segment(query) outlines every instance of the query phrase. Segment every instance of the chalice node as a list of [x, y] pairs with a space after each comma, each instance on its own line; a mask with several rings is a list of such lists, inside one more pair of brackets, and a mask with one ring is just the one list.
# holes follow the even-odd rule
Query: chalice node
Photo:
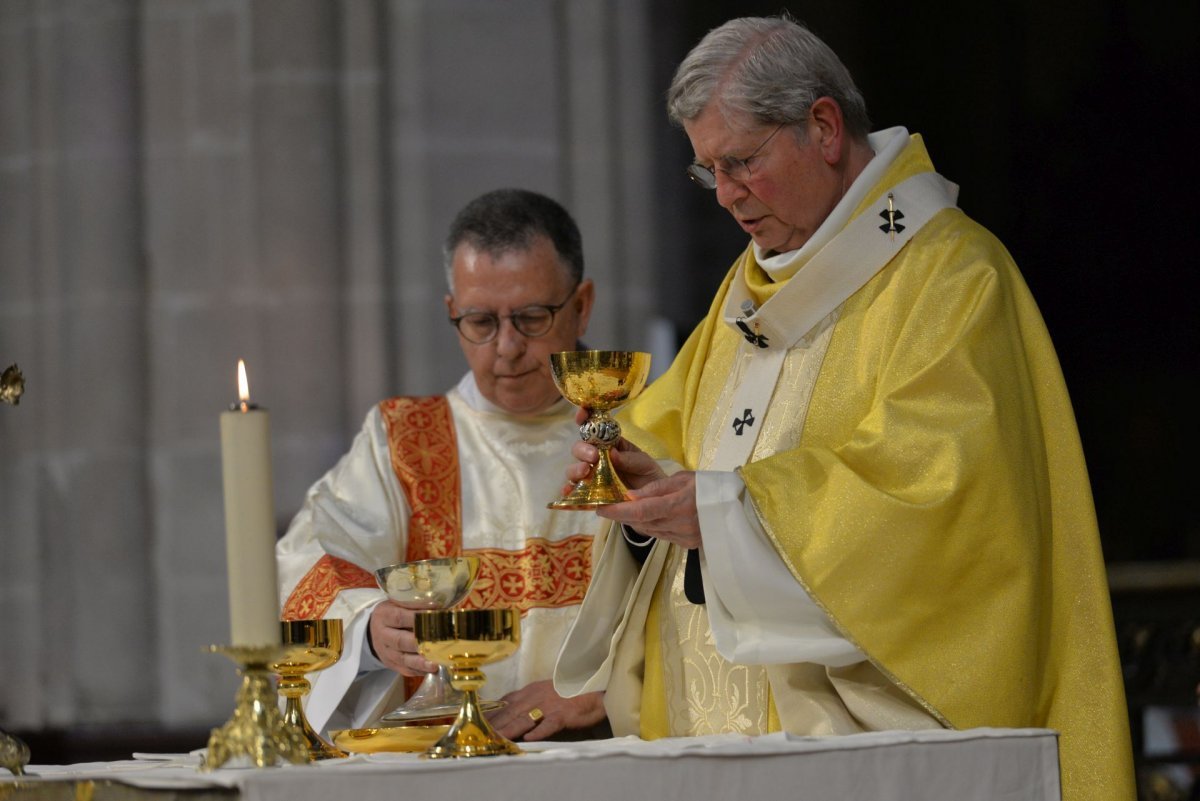
[[645, 386], [650, 366], [650, 353], [619, 351], [567, 351], [550, 354], [552, 375], [561, 394], [572, 404], [589, 409], [589, 418], [579, 427], [581, 439], [595, 446], [599, 452], [597, 464], [588, 477], [576, 483], [567, 495], [548, 504], [550, 509], [583, 510], [628, 500], [627, 489], [613, 468], [609, 452], [621, 437], [620, 425], [608, 413], [637, 396]]
[[[459, 604], [466, 598], [478, 574], [480, 559], [474, 555], [403, 562], [376, 570], [376, 581], [391, 600], [404, 608], [421, 611], [450, 609]], [[415, 692], [398, 708], [382, 716], [383, 721], [417, 721], [453, 716], [461, 708], [462, 696], [452, 685], [447, 667], [441, 666], [437, 672], [427, 675]]]
[[420, 612], [415, 615], [414, 630], [420, 653], [428, 659], [448, 668], [452, 685], [462, 693], [462, 703], [457, 716], [444, 736], [424, 753], [425, 758], [459, 758], [524, 753], [517, 745], [497, 733], [484, 716], [478, 700], [478, 690], [487, 682], [481, 666], [503, 659], [515, 652], [520, 642], [520, 614], [514, 609], [475, 609]]

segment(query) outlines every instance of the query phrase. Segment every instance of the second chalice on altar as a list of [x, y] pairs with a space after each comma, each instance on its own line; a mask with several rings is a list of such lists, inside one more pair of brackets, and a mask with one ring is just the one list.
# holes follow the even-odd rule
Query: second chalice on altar
[[517, 650], [520, 640], [520, 614], [514, 609], [475, 609], [420, 612], [415, 615], [414, 629], [419, 651], [425, 658], [449, 668], [450, 682], [464, 696], [456, 718], [444, 736], [424, 753], [427, 758], [458, 758], [524, 753], [518, 746], [495, 731], [484, 716], [478, 700], [478, 690], [487, 682], [481, 666], [506, 658]]
[[304, 713], [301, 700], [312, 688], [305, 674], [328, 668], [340, 659], [343, 646], [343, 620], [334, 618], [324, 619], [286, 620], [281, 622], [282, 653], [268, 667], [279, 676], [278, 692], [286, 698], [284, 722], [299, 729], [306, 741], [310, 758], [314, 760], [345, 757], [346, 753], [325, 741], [310, 725]]
[[[460, 604], [468, 595], [479, 571], [479, 558], [474, 555], [404, 562], [381, 568], [376, 571], [376, 580], [390, 600], [405, 608], [413, 610], [447, 610]], [[391, 722], [406, 721], [421, 721], [458, 714], [463, 695], [452, 686], [447, 668], [443, 665], [437, 672], [427, 675], [415, 692], [398, 708], [382, 716], [382, 720]]]
[[587, 509], [628, 500], [627, 490], [612, 466], [608, 451], [620, 440], [621, 428], [609, 412], [637, 396], [645, 386], [650, 366], [650, 354], [641, 352], [615, 351], [568, 351], [551, 354], [550, 359], [553, 377], [561, 394], [574, 405], [589, 409], [589, 416], [580, 429], [581, 439], [595, 446], [599, 452], [597, 464], [588, 477], [576, 483], [567, 495], [548, 504], [548, 508], [574, 510]]

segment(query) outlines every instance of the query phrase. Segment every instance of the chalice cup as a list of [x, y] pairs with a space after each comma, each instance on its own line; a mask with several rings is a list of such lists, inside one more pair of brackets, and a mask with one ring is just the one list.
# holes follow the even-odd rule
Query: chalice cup
[[484, 716], [478, 700], [478, 692], [487, 680], [480, 666], [501, 660], [516, 651], [520, 640], [520, 615], [514, 609], [474, 609], [420, 612], [415, 615], [414, 630], [420, 653], [428, 659], [449, 668], [450, 681], [462, 694], [462, 702], [457, 716], [445, 735], [424, 753], [425, 758], [459, 758], [524, 753], [518, 746], [495, 731]]
[[304, 737], [310, 758], [314, 760], [346, 757], [347, 753], [328, 743], [312, 728], [305, 715], [301, 700], [312, 688], [305, 674], [322, 670], [336, 663], [341, 657], [343, 646], [343, 620], [334, 618], [281, 621], [282, 654], [268, 665], [279, 677], [278, 690], [286, 699], [284, 714], [284, 721], [298, 729]]
[[628, 501], [627, 489], [612, 466], [609, 451], [620, 440], [621, 428], [609, 412], [637, 396], [645, 386], [650, 364], [650, 354], [642, 352], [618, 351], [565, 351], [551, 354], [550, 361], [554, 380], [561, 394], [574, 405], [589, 408], [589, 416], [579, 429], [581, 439], [595, 446], [600, 453], [595, 468], [588, 477], [576, 483], [565, 496], [548, 504], [548, 509], [581, 510]]
[[[475, 556], [459, 556], [406, 562], [379, 568], [375, 573], [379, 585], [392, 601], [405, 608], [419, 611], [448, 610], [460, 604], [468, 595], [479, 571], [479, 558]], [[449, 672], [445, 666], [440, 666], [438, 671], [427, 675], [414, 693], [398, 708], [382, 716], [383, 721], [413, 721], [452, 716], [458, 712], [462, 702], [462, 695], [451, 685]]]

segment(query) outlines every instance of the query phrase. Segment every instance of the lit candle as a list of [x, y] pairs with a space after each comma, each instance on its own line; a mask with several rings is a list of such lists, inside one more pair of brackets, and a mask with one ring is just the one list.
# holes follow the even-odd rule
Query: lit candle
[[238, 361], [239, 402], [221, 414], [220, 423], [226, 530], [227, 562], [232, 644], [246, 646], [272, 645], [280, 642], [279, 609], [275, 555], [275, 530], [270, 452], [269, 414], [251, 403], [244, 362]]

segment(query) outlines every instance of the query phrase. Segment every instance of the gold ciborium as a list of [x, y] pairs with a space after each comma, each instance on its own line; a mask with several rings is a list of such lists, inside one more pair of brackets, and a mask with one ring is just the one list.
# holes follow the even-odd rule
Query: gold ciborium
[[568, 351], [551, 354], [550, 359], [553, 377], [561, 394], [574, 405], [589, 408], [589, 416], [580, 429], [580, 438], [598, 448], [599, 456], [595, 468], [588, 477], [576, 483], [567, 495], [547, 505], [551, 509], [587, 509], [628, 500], [627, 490], [612, 466], [609, 451], [620, 438], [621, 428], [608, 412], [637, 396], [645, 386], [650, 364], [650, 354], [641, 352], [613, 351]]
[[[376, 581], [392, 601], [405, 608], [420, 611], [449, 609], [461, 603], [469, 593], [479, 571], [479, 558], [474, 555], [404, 562], [376, 569]], [[461, 707], [462, 697], [450, 683], [448, 670], [443, 666], [436, 673], [428, 674], [416, 691], [398, 708], [382, 716], [383, 721], [415, 721], [455, 715]]]
[[281, 621], [282, 655], [268, 666], [278, 675], [278, 692], [286, 698], [284, 721], [298, 729], [305, 738], [310, 758], [315, 760], [346, 757], [347, 753], [326, 742], [311, 726], [305, 715], [301, 700], [312, 688], [305, 675], [328, 668], [340, 659], [343, 646], [343, 620], [335, 618]]
[[497, 733], [485, 718], [478, 702], [478, 691], [487, 680], [479, 666], [501, 660], [516, 651], [520, 640], [520, 615], [515, 609], [475, 609], [419, 612], [415, 615], [414, 631], [420, 653], [428, 659], [449, 668], [450, 682], [464, 695], [457, 717], [445, 735], [424, 753], [426, 758], [454, 758], [524, 753], [517, 745]]

